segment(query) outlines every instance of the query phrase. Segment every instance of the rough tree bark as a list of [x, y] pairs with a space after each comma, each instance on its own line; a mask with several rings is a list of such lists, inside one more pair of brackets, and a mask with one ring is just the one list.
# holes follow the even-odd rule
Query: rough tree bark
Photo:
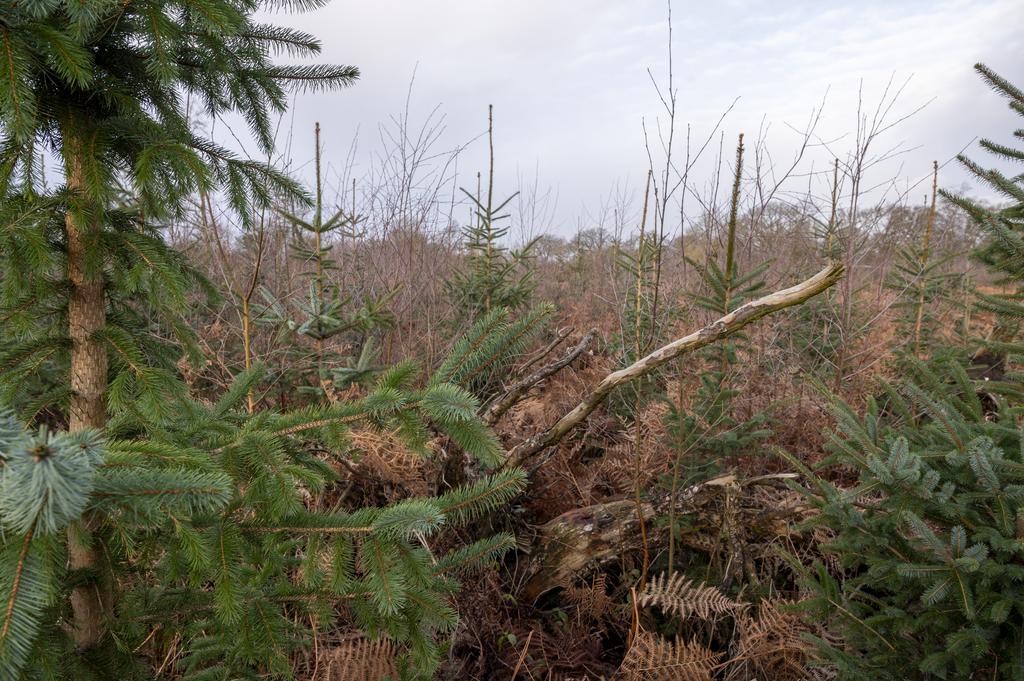
[[[603, 565], [619, 561], [623, 555], [637, 552], [642, 549], [636, 500], [631, 497], [624, 497], [569, 511], [540, 526], [528, 550], [528, 560], [521, 564], [522, 598], [533, 603], [547, 591], [565, 586], [575, 577]], [[740, 480], [730, 473], [693, 486], [676, 495], [674, 501], [667, 492], [649, 496], [641, 502], [641, 512], [648, 525], [656, 516], [667, 514], [671, 505], [678, 514], [688, 516], [686, 530], [680, 540], [683, 545], [702, 552], [713, 552], [716, 548], [734, 554], [734, 567], [743, 571], [746, 561], [742, 547], [748, 542], [765, 543], [791, 533], [791, 522], [811, 511], [808, 507], [765, 508], [760, 502], [747, 507], [734, 502], [754, 486], [779, 484], [780, 480], [792, 476], [783, 474]], [[656, 550], [666, 543], [668, 533], [662, 527], [649, 535], [649, 550]]]
[[[82, 137], [74, 131], [66, 130], [64, 136], [64, 153], [67, 184], [73, 195], [72, 204], [65, 217], [68, 280], [71, 286], [68, 303], [68, 330], [71, 341], [70, 378], [71, 393], [69, 430], [103, 429], [107, 419], [105, 404], [108, 362], [106, 350], [97, 334], [105, 325], [105, 298], [102, 274], [89, 267], [88, 260], [89, 240], [95, 227], [89, 223], [97, 218], [88, 207], [92, 202], [85, 183], [83, 161], [88, 151]], [[104, 606], [97, 583], [91, 579], [73, 589], [70, 597], [73, 613], [72, 635], [79, 650], [96, 647], [101, 637]], [[69, 569], [94, 572], [99, 564], [99, 556], [90, 536], [91, 521], [87, 518], [68, 531]]]
[[827, 266], [810, 278], [792, 287], [769, 294], [744, 305], [697, 331], [674, 341], [652, 352], [629, 366], [609, 374], [572, 410], [564, 415], [548, 429], [529, 438], [513, 448], [508, 454], [506, 466], [522, 466], [539, 453], [558, 442], [597, 408], [615, 388], [636, 379], [681, 356], [706, 346], [735, 333], [749, 324], [765, 316], [783, 309], [801, 304], [831, 287], [841, 279], [845, 267], [839, 262], [830, 262]]

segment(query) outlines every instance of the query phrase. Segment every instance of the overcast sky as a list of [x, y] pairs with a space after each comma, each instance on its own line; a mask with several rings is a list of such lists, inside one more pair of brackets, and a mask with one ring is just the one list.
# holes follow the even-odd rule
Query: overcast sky
[[[641, 186], [647, 166], [642, 124], [663, 115], [647, 69], [663, 84], [668, 71], [666, 0], [420, 0], [335, 0], [325, 8], [302, 16], [275, 16], [272, 20], [304, 29], [323, 40], [323, 61], [357, 65], [363, 74], [354, 88], [297, 96], [284, 128], [291, 127], [290, 154], [298, 166], [312, 157], [312, 125], [318, 119], [324, 128], [325, 159], [337, 174], [356, 139], [356, 175], [367, 171], [380, 144], [378, 127], [403, 108], [412, 75], [411, 118], [419, 126], [436, 106], [446, 125], [436, 151], [472, 142], [458, 161], [462, 184], [472, 186], [476, 171], [486, 169], [486, 105], [495, 105], [498, 195], [514, 191], [517, 177], [539, 175], [540, 184], [558, 194], [551, 230], [565, 235], [617, 185]], [[898, 85], [910, 79], [894, 109], [894, 117], [928, 106], [888, 134], [884, 146], [903, 143], [902, 172], [912, 183], [928, 175], [932, 158], [944, 163], [979, 135], [1005, 139], [1019, 123], [1000, 98], [990, 93], [971, 70], [981, 60], [1018, 83], [1024, 79], [1024, 0], [706, 0], [673, 2], [675, 78], [679, 93], [679, 123], [692, 125], [695, 140], [709, 133], [724, 110], [739, 98], [722, 126], [730, 145], [739, 131], [755, 137], [764, 120], [770, 125], [768, 143], [778, 161], [787, 160], [799, 137], [786, 126], [804, 127], [813, 109], [826, 102], [818, 133], [843, 151], [852, 144], [859, 84], [863, 81], [864, 101], [873, 104], [892, 77]], [[951, 164], [941, 171], [944, 186], [958, 186], [966, 177]]]

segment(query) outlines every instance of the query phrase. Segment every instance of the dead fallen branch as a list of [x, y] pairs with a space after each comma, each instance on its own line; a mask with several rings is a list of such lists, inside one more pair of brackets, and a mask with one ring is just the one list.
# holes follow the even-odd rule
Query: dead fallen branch
[[[578, 344], [569, 350], [558, 360], [541, 367], [516, 382], [499, 398], [492, 403], [484, 412], [483, 419], [488, 425], [493, 426], [500, 418], [525, 397], [531, 388], [560, 371], [572, 363], [587, 350], [597, 334], [596, 329], [592, 329], [584, 335]], [[554, 342], [562, 342], [559, 338]]]
[[792, 287], [772, 293], [742, 306], [696, 332], [676, 340], [656, 350], [629, 366], [609, 374], [572, 410], [564, 415], [550, 428], [529, 438], [512, 449], [507, 460], [507, 465], [520, 466], [545, 449], [557, 443], [600, 405], [614, 389], [644, 375], [682, 355], [692, 352], [733, 334], [756, 320], [783, 309], [801, 304], [831, 287], [841, 279], [845, 267], [839, 262], [830, 262], [826, 267], [810, 278]]

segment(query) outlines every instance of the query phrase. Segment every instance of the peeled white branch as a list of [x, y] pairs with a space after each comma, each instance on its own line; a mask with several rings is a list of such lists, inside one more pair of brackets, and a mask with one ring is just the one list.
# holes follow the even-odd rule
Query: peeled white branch
[[614, 389], [646, 374], [680, 356], [704, 347], [735, 333], [756, 320], [783, 309], [801, 304], [831, 287], [841, 279], [844, 269], [840, 262], [830, 262], [826, 267], [810, 278], [792, 287], [769, 294], [742, 306], [696, 332], [676, 340], [656, 350], [629, 366], [609, 374], [572, 410], [564, 415], [550, 428], [529, 438], [512, 449], [507, 459], [508, 465], [519, 466], [538, 453], [557, 443], [600, 405]]

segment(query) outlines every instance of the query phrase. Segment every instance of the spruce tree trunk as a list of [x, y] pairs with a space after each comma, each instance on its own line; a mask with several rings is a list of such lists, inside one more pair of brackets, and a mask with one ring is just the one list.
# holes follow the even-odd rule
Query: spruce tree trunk
[[[106, 423], [105, 394], [107, 387], [107, 355], [102, 343], [94, 335], [105, 326], [105, 306], [104, 285], [101, 272], [89, 271], [86, 264], [91, 215], [85, 211], [70, 209], [65, 216], [68, 278], [71, 286], [68, 305], [69, 334], [71, 341], [70, 377], [71, 397], [69, 430], [73, 432], [89, 428], [102, 429]], [[96, 647], [102, 635], [104, 605], [98, 582], [90, 579], [73, 590], [70, 598], [73, 612], [73, 637], [77, 647], [84, 650]], [[99, 554], [90, 536], [93, 525], [89, 517], [68, 529], [69, 569], [96, 571], [99, 565]], [[67, 187], [77, 193], [78, 206], [91, 202], [84, 186], [83, 159], [86, 151], [80, 137], [66, 132], [64, 137]]]

